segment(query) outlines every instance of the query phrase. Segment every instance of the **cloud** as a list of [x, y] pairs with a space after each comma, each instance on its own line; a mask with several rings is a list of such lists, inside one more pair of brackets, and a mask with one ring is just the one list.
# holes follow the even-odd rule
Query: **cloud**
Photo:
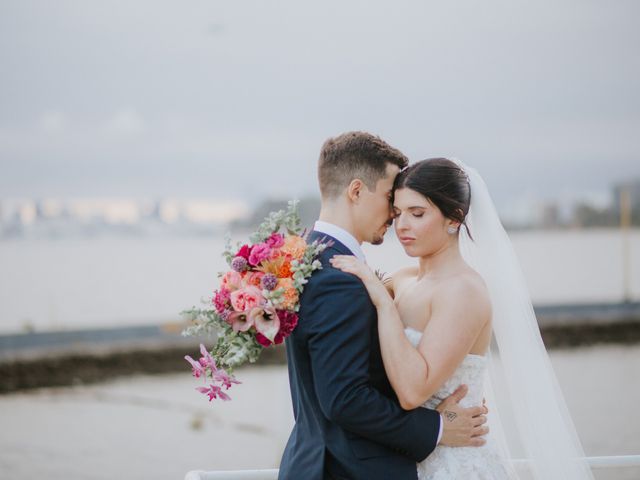
[[46, 111], [41, 114], [38, 122], [42, 130], [47, 133], [56, 133], [64, 131], [68, 125], [68, 121], [67, 117], [63, 112], [59, 111]]
[[415, 160], [436, 155], [456, 156], [480, 170], [500, 202], [507, 203], [529, 187], [538, 195], [560, 194], [569, 182], [575, 189], [606, 190], [615, 175], [639, 176], [640, 147], [636, 133], [640, 123], [640, 74], [638, 2], [619, 1], [614, 5], [576, 0], [560, 3], [549, 0], [518, 5], [420, 1], [349, 3], [334, 1], [316, 5], [288, 0], [274, 4], [261, 1], [180, 4], [143, 0], [124, 7], [91, 2], [66, 3], [64, 9], [44, 2], [36, 9], [15, 1], [0, 22], [0, 58], [7, 70], [0, 81], [0, 190], [15, 193], [45, 191], [104, 194], [231, 195], [253, 200], [267, 194], [286, 197], [316, 191], [315, 163], [324, 138], [353, 128], [377, 133]]
[[132, 136], [144, 132], [145, 128], [145, 122], [140, 113], [133, 108], [123, 108], [115, 113], [106, 123], [106, 131], [119, 135]]

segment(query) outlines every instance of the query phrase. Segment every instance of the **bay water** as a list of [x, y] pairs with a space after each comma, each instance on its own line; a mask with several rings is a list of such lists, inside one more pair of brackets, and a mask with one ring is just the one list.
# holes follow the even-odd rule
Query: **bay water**
[[[209, 296], [218, 285], [217, 273], [227, 267], [221, 255], [224, 243], [223, 237], [198, 237], [108, 237], [44, 240], [13, 240], [0, 242], [0, 333], [151, 324], [177, 320], [180, 310], [199, 304], [200, 298]], [[534, 304], [550, 304], [621, 301], [625, 293], [625, 262], [629, 267], [628, 289], [631, 299], [640, 299], [640, 230], [633, 230], [629, 237], [630, 255], [625, 258], [621, 231], [606, 230], [528, 231], [511, 233], [511, 238], [525, 275]], [[416, 262], [407, 256], [393, 234], [388, 234], [384, 244], [376, 247], [365, 245], [368, 262], [372, 267], [388, 273]]]

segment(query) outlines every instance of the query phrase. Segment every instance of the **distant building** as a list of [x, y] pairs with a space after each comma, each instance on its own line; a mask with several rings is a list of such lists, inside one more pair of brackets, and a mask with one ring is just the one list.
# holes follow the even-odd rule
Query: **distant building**
[[540, 227], [545, 228], [556, 228], [561, 226], [561, 221], [560, 210], [558, 204], [553, 202], [549, 202], [541, 205], [539, 211], [539, 218], [538, 223]]
[[181, 209], [179, 203], [174, 200], [166, 199], [159, 202], [157, 210], [158, 217], [163, 223], [168, 224], [172, 224], [178, 222], [181, 218]]
[[640, 179], [635, 179], [630, 181], [624, 182], [614, 185], [613, 189], [614, 199], [614, 210], [618, 215], [620, 212], [620, 205], [622, 193], [625, 189], [629, 192], [630, 198], [630, 203], [632, 207], [632, 210], [637, 210], [640, 206]]
[[37, 211], [35, 202], [29, 200], [25, 200], [18, 209], [20, 222], [23, 226], [32, 225], [36, 221], [37, 217]]
[[45, 219], [49, 219], [60, 218], [64, 213], [64, 207], [63, 203], [59, 200], [51, 198], [44, 198], [46, 199], [36, 200], [36, 217], [38, 221]]

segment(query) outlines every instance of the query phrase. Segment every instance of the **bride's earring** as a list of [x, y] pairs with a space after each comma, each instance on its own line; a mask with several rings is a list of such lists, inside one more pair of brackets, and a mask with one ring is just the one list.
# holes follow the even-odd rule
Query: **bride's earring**
[[451, 226], [449, 226], [447, 230], [448, 234], [452, 235], [456, 233], [459, 230], [455, 227]]

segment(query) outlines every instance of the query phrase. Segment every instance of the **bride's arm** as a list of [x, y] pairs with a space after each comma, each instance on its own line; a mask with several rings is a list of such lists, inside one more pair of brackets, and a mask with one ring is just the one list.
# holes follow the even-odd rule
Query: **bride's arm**
[[478, 289], [461, 281], [433, 294], [431, 317], [417, 349], [411, 348], [404, 332], [404, 327], [394, 306], [385, 303], [378, 307], [378, 320], [381, 349], [384, 363], [391, 381], [403, 408], [408, 409], [416, 408], [421, 405], [441, 388], [445, 381], [452, 376], [472, 347], [491, 316], [490, 309]]
[[332, 263], [336, 267], [356, 275], [363, 281], [378, 312], [378, 325], [381, 350], [383, 361], [387, 375], [403, 409], [417, 408], [433, 395], [454, 372], [471, 348], [490, 318], [490, 307], [481, 291], [469, 282], [459, 282], [435, 294], [432, 303], [432, 314], [418, 349], [414, 349], [404, 333], [404, 326], [390, 296], [380, 281], [367, 266], [351, 257], [336, 257]]
[[391, 297], [392, 299], [395, 298], [394, 280], [393, 276], [383, 279], [382, 281], [388, 293]]

